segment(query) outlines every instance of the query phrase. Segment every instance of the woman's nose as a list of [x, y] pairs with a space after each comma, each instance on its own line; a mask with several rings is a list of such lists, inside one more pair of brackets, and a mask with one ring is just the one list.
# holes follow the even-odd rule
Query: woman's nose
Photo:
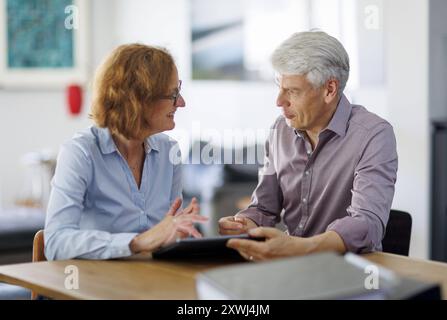
[[180, 93], [175, 106], [178, 107], [185, 107], [186, 103], [182, 95]]

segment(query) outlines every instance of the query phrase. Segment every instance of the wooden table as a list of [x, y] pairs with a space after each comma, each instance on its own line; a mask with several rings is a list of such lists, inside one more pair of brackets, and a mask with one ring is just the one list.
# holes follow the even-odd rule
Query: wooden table
[[[84, 260], [75, 260], [44, 262], [0, 266], [0, 281], [22, 286], [33, 290], [42, 295], [57, 299], [196, 299], [195, 282], [195, 276], [199, 272], [220, 266], [239, 262], [216, 262], [212, 263], [200, 262], [175, 262], [156, 261], [143, 256], [125, 260], [94, 261]], [[373, 262], [392, 270], [401, 275], [409, 276], [422, 280], [441, 283], [443, 298], [447, 299], [447, 264], [436, 262], [416, 259], [384, 253], [373, 253], [362, 256]], [[64, 272], [69, 265], [75, 265], [79, 271], [79, 289], [66, 289], [64, 284], [67, 276]]]

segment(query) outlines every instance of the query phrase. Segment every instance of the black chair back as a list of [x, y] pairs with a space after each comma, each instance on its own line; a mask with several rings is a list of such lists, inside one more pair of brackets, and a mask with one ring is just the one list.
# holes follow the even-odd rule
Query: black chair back
[[389, 220], [386, 228], [386, 232], [383, 240], [382, 241], [383, 252], [386, 252], [401, 255], [408, 256], [409, 252], [411, 234], [412, 220], [411, 216], [409, 213], [397, 210], [391, 210]]

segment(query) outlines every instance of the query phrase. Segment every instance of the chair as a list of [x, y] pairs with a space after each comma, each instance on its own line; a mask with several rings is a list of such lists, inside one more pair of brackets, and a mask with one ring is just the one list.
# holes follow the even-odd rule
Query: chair
[[391, 253], [401, 255], [408, 256], [409, 252], [411, 234], [412, 220], [411, 216], [409, 213], [397, 210], [390, 210], [390, 215], [388, 223], [386, 229], [385, 235], [382, 241], [383, 252]]
[[[47, 260], [44, 253], [44, 230], [40, 230], [35, 234], [34, 238], [33, 243], [32, 262], [36, 262], [45, 261]], [[38, 294], [34, 292], [32, 292], [31, 297], [32, 300], [36, 300], [38, 298]]]

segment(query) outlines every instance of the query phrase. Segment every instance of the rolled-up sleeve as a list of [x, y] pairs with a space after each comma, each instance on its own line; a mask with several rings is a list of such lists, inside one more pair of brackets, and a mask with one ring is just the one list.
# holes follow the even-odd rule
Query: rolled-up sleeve
[[259, 173], [259, 181], [257, 186], [252, 195], [251, 202], [247, 208], [237, 213], [237, 215], [246, 217], [254, 221], [259, 226], [265, 226], [274, 227], [280, 220], [280, 214], [282, 210], [283, 196], [282, 191], [278, 182], [277, 171], [275, 167], [274, 156], [274, 149], [275, 145], [274, 140], [277, 139], [277, 132], [274, 125], [271, 129], [269, 137], [265, 144], [265, 149], [264, 164]]
[[56, 171], [52, 181], [52, 189], [47, 210], [47, 215], [44, 233], [45, 245], [45, 255], [48, 260], [62, 260], [75, 258], [92, 259], [109, 259], [132, 255], [128, 244], [138, 233], [119, 233], [115, 234], [98, 230], [80, 230], [81, 213], [84, 207], [84, 198], [89, 184], [92, 178], [92, 162], [85, 150], [72, 141], [63, 145], [58, 156]]
[[359, 161], [355, 169], [351, 203], [347, 210], [348, 216], [335, 220], [328, 226], [327, 230], [335, 231], [343, 240], [348, 251], [365, 253], [382, 249], [381, 244], [385, 231], [394, 194], [398, 163], [395, 137], [392, 127], [387, 123], [381, 123], [371, 130], [367, 138]]

